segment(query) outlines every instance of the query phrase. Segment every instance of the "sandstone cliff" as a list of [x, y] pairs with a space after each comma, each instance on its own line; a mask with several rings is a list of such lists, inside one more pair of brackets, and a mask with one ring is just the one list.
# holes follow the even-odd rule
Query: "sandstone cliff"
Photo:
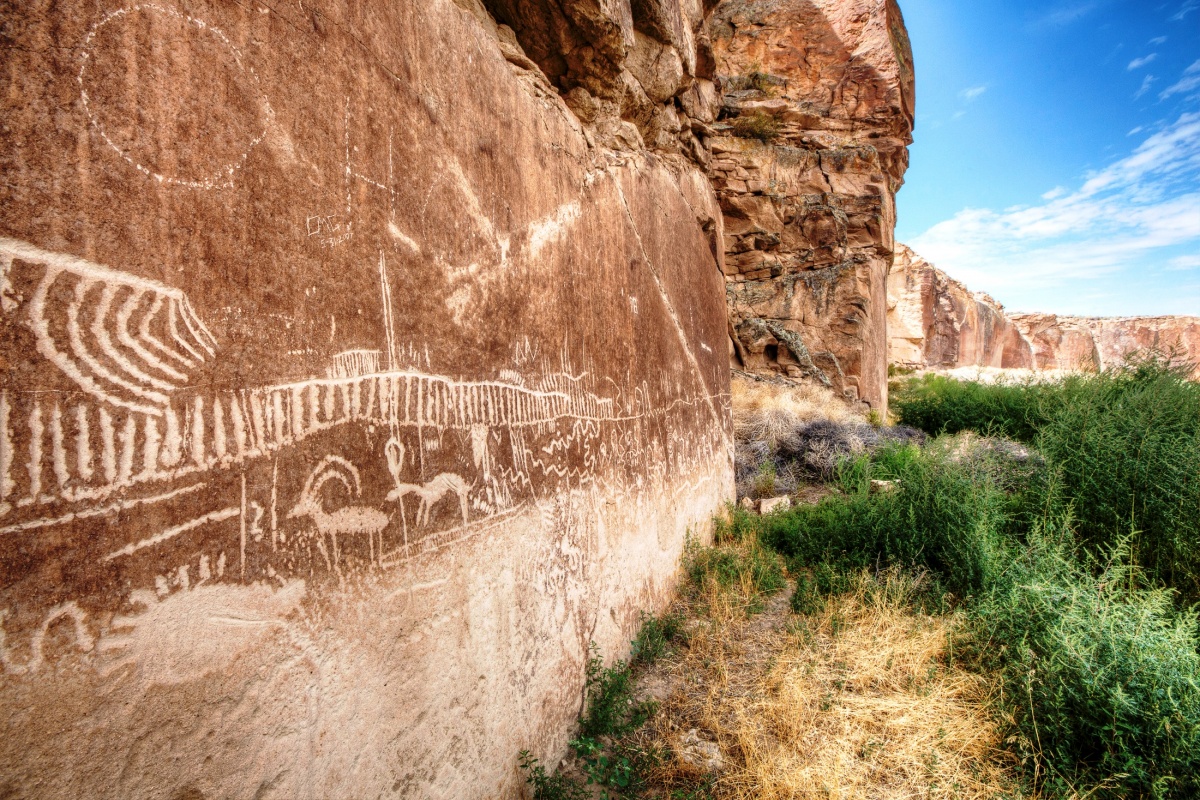
[[1016, 325], [1005, 315], [1003, 307], [985, 294], [973, 292], [929, 263], [905, 245], [897, 246], [895, 263], [888, 277], [888, 313], [889, 363], [918, 368], [954, 368], [968, 366], [1029, 369], [1034, 366], [1032, 348]]
[[891, 363], [914, 368], [949, 369], [978, 366], [1011, 369], [1090, 371], [1120, 365], [1126, 356], [1137, 351], [1158, 350], [1195, 365], [1193, 376], [1200, 379], [1200, 317], [1170, 316], [1159, 317], [1095, 318], [1060, 316], [1050, 313], [1006, 313], [1003, 307], [985, 293], [972, 292], [901, 243], [888, 282], [888, 338]]
[[1200, 380], [1200, 317], [1179, 316], [1094, 318], [1059, 316], [1052, 314], [1013, 314], [1013, 321], [1032, 345], [1036, 369], [1087, 370], [1102, 369], [1121, 364], [1127, 355], [1136, 351], [1157, 350], [1164, 353], [1173, 353], [1181, 360], [1196, 365], [1191, 375]]
[[732, 489], [722, 216], [684, 109], [711, 118], [718, 110], [700, 0], [413, 0], [368, 4], [321, 0], [285, 4], [165, 1], [19, 5], [5, 20], [0, 169], [0, 535], [0, 794], [49, 798], [515, 797], [521, 786], [515, 755], [524, 747], [552, 763], [564, 749], [579, 708], [590, 641], [611, 657], [626, 649], [642, 611], [666, 600], [688, 531], [701, 532]]
[[719, 118], [702, 120], [712, 131], [710, 168], [725, 216], [725, 265], [735, 366], [754, 371], [814, 379], [879, 408], [886, 407], [886, 278], [894, 256], [895, 193], [902, 184], [913, 122], [914, 84], [911, 50], [898, 6], [891, 0], [727, 0], [718, 6], [708, 25], [724, 100]]

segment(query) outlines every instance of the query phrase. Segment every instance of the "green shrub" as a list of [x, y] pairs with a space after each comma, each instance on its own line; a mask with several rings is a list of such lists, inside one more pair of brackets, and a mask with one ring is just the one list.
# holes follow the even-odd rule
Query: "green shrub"
[[777, 592], [786, 586], [783, 562], [777, 554], [755, 542], [740, 545], [719, 545], [709, 548], [698, 548], [685, 555], [685, 567], [692, 583], [699, 588], [712, 580], [718, 587], [724, 589], [739, 587], [748, 589], [750, 593], [768, 595]]
[[971, 430], [987, 435], [1001, 436], [1032, 443], [1045, 420], [1044, 409], [1062, 388], [1055, 384], [1016, 383], [987, 385], [953, 379], [942, 375], [927, 374], [900, 383], [890, 398], [890, 407], [903, 423], [923, 430], [933, 435]]
[[775, 140], [779, 135], [781, 128], [779, 120], [771, 115], [759, 112], [749, 115], [739, 116], [733, 120], [731, 131], [735, 137], [750, 139], [756, 139], [764, 143], [769, 143]]
[[586, 784], [610, 788], [614, 792], [602, 791], [599, 800], [613, 800], [617, 797], [635, 796], [638, 790], [644, 788], [648, 771], [662, 762], [662, 754], [656, 750], [644, 750], [622, 742], [615, 742], [606, 746], [602, 741], [582, 736], [570, 743], [578, 758], [580, 767], [586, 777]]
[[1150, 357], [1132, 360], [1126, 367], [1074, 380], [1040, 429], [1036, 444], [1055, 469], [1056, 489], [1073, 507], [1081, 540], [1095, 553], [1110, 549], [1120, 539], [1135, 530], [1134, 559], [1157, 581], [1179, 590], [1187, 603], [1200, 601], [1200, 385], [1185, 379], [1183, 370], [1171, 366], [1165, 358]]
[[1138, 571], [1128, 564], [1128, 549], [1122, 548], [1096, 573], [1083, 568], [1072, 551], [1069, 534], [1061, 518], [1031, 534], [1029, 546], [1010, 571], [972, 610], [972, 639], [958, 648], [985, 670], [1002, 676], [1004, 709], [1014, 728], [1013, 741], [1050, 796], [1071, 796], [1093, 790], [1102, 797], [1192, 798], [1200, 795], [1200, 644], [1195, 613], [1177, 614], [1167, 590], [1144, 588]]
[[[764, 521], [766, 542], [790, 559], [796, 569], [825, 564], [842, 571], [895, 565], [928, 569], [938, 575], [948, 589], [963, 598], [983, 590], [1002, 563], [1003, 531], [1007, 521], [1007, 499], [989, 472], [952, 461], [939, 447], [923, 452], [913, 448], [887, 448], [878, 474], [867, 456], [844, 468], [841, 481], [850, 494], [829, 497], [814, 506], [803, 506]], [[894, 491], [871, 495], [868, 490], [870, 478], [881, 474], [900, 482]]]
[[631, 660], [636, 663], [650, 664], [669, 652], [671, 643], [682, 635], [683, 614], [670, 613], [657, 617], [643, 613], [639, 633], [632, 643]]
[[581, 737], [619, 736], [639, 728], [649, 719], [654, 709], [653, 704], [648, 702], [637, 703], [633, 702], [634, 682], [631, 667], [627, 662], [619, 660], [611, 667], [606, 668], [593, 643], [592, 655], [587, 664], [585, 692], [586, 696], [586, 710], [580, 721]]
[[721, 516], [714, 517], [714, 542], [718, 544], [736, 543], [748, 540], [757, 540], [763, 522], [760, 516], [750, 511], [730, 503], [727, 508], [727, 517]]
[[526, 749], [519, 753], [520, 767], [528, 773], [526, 781], [533, 789], [533, 800], [591, 800], [591, 794], [585, 787], [565, 776], [548, 774], [543, 766]]
[[1081, 541], [1094, 553], [1103, 552], [1134, 530], [1134, 559], [1157, 581], [1179, 590], [1185, 602], [1200, 602], [1200, 385], [1186, 378], [1189, 368], [1173, 365], [1171, 356], [1151, 352], [1131, 357], [1124, 366], [1089, 375], [1075, 375], [1055, 384], [982, 385], [931, 375], [905, 383], [893, 398], [893, 406], [904, 422], [931, 432], [954, 432], [969, 429], [982, 433], [998, 433], [1033, 444], [1051, 465], [1051, 474], [1035, 507], [1040, 514], [1050, 507], [1073, 507]]

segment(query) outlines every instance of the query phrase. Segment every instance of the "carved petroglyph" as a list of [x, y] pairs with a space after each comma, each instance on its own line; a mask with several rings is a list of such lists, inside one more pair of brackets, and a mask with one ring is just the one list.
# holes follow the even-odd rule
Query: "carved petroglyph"
[[[77, 76], [83, 107], [94, 129], [113, 152], [143, 175], [157, 182], [192, 189], [232, 189], [235, 175], [244, 166], [251, 152], [265, 137], [274, 112], [258, 91], [258, 77], [223, 31], [202, 20], [157, 4], [141, 4], [111, 11], [90, 29], [82, 42], [82, 62]], [[117, 48], [101, 46], [112, 40], [135, 36], [139, 29], [151, 25], [176, 28], [176, 40], [170, 50], [136, 49], [139, 73], [172, 75], [179, 66], [197, 68], [193, 80], [185, 80], [186, 70], [175, 80], [164, 80], [177, 91], [163, 104], [139, 102], [137, 96], [125, 98], [114, 87], [122, 86], [129, 63], [110, 60]], [[158, 155], [136, 135], [138, 127], [149, 124], [176, 140], [178, 131], [208, 131], [195, 151], [216, 153], [217, 164], [181, 163], [177, 154], [174, 164], [185, 171], [167, 174], [154, 164]], [[204, 115], [208, 125], [189, 125], [189, 116]], [[189, 64], [192, 54], [203, 64]], [[232, 91], [241, 96], [230, 98], [226, 93]]]
[[[185, 295], [177, 289], [72, 256], [48, 251], [20, 241], [0, 236], [0, 252], [13, 259], [34, 265], [43, 270], [27, 306], [27, 323], [36, 336], [38, 352], [86, 392], [107, 404], [152, 416], [163, 416], [169, 404], [169, 394], [184, 385], [188, 376], [178, 368], [189, 368], [215, 354], [216, 339], [193, 311]], [[64, 310], [51, 296], [52, 289], [58, 286], [75, 289]], [[132, 316], [146, 304], [135, 334], [130, 328]], [[51, 326], [57, 329], [65, 318], [65, 344]], [[114, 315], [113, 304], [120, 296], [121, 308]], [[169, 334], [170, 347], [157, 338]], [[176, 366], [165, 364], [163, 357], [175, 360]], [[82, 320], [90, 315], [90, 323], [85, 327]]]
[[409, 494], [416, 494], [420, 500], [415, 522], [416, 527], [424, 527], [428, 522], [432, 507], [448, 494], [453, 493], [458, 497], [462, 521], [465, 526], [468, 520], [468, 496], [470, 488], [461, 476], [451, 473], [441, 473], [429, 481], [421, 484], [404, 483], [397, 480], [395, 488], [388, 492], [387, 501], [401, 501], [403, 497]]
[[140, 541], [128, 545], [105, 556], [103, 560], [107, 562], [120, 557], [130, 555], [139, 550], [162, 543], [201, 526], [234, 518], [240, 514], [241, 510], [237, 507], [232, 507], [211, 512], [200, 517], [172, 527]]
[[105, 675], [127, 671], [146, 684], [171, 685], [185, 682], [225, 669], [243, 652], [250, 649], [273, 631], [290, 632], [288, 619], [298, 611], [306, 593], [304, 581], [292, 581], [277, 589], [261, 584], [238, 586], [207, 584], [201, 574], [201, 583], [193, 587], [185, 587], [160, 599], [155, 592], [140, 589], [132, 593], [129, 603], [136, 611], [116, 616], [96, 647]]
[[[347, 505], [330, 512], [324, 510], [321, 489], [331, 480], [339, 481], [353, 498], [361, 497], [362, 491], [358, 469], [346, 459], [329, 454], [310, 475], [297, 503], [287, 516], [291, 519], [306, 517], [312, 522], [318, 534], [317, 544], [330, 569], [339, 565], [338, 536], [354, 536], [365, 535], [368, 539], [372, 561], [376, 560], [376, 538], [378, 537], [380, 555], [383, 547], [382, 534], [390, 522], [390, 517], [374, 508], [358, 505]], [[326, 537], [330, 539], [332, 550], [332, 562], [322, 540]]]
[[9, 674], [22, 675], [38, 671], [45, 663], [43, 651], [45, 637], [52, 626], [57, 622], [65, 619], [70, 621], [74, 644], [81, 652], [88, 653], [94, 649], [95, 642], [86, 624], [86, 615], [75, 602], [67, 601], [49, 610], [42, 622], [35, 630], [30, 641], [28, 659], [22, 664], [8, 646], [3, 622], [7, 612], [0, 609], [0, 663]]

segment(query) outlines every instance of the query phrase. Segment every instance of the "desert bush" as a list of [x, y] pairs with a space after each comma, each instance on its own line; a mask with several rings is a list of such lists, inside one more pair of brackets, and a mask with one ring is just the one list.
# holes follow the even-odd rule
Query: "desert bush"
[[1189, 798], [1200, 794], [1200, 644], [1194, 612], [1177, 613], [1167, 590], [1145, 588], [1141, 573], [1129, 563], [1128, 544], [1121, 544], [1098, 570], [1085, 569], [1075, 555], [1067, 519], [1059, 516], [1030, 534], [1028, 547], [973, 609], [969, 638], [959, 644], [960, 656], [1002, 679], [1001, 708], [1013, 730], [1009, 740], [1017, 747], [1037, 787], [1050, 796]]
[[1133, 557], [1154, 580], [1179, 590], [1185, 602], [1200, 602], [1200, 385], [1186, 378], [1191, 367], [1174, 364], [1170, 355], [1147, 353], [1131, 357], [1123, 366], [1090, 375], [1075, 375], [1053, 384], [980, 385], [931, 375], [906, 383], [892, 401], [903, 422], [931, 432], [998, 432], [1033, 444], [1051, 466], [1040, 500], [1032, 503], [1037, 515], [1051, 507], [1073, 508], [1080, 540], [1094, 553], [1104, 552], [1133, 530]]
[[731, 122], [731, 131], [735, 137], [749, 139], [755, 139], [765, 143], [769, 143], [775, 140], [779, 135], [781, 128], [779, 120], [771, 115], [759, 112], [749, 115], [738, 116]]
[[904, 424], [913, 426], [933, 435], [971, 430], [983, 434], [1033, 442], [1045, 420], [1043, 406], [1061, 390], [1059, 385], [1027, 382], [987, 384], [963, 381], [936, 374], [927, 374], [900, 382], [890, 399], [891, 409]]
[[[843, 468], [841, 480], [847, 494], [830, 496], [815, 506], [801, 506], [787, 513], [764, 520], [764, 540], [785, 555], [796, 569], [825, 564], [844, 570], [896, 565], [930, 570], [958, 597], [973, 595], [984, 589], [1003, 563], [1003, 533], [1007, 519], [1007, 500], [992, 471], [951, 459], [943, 446], [923, 451], [911, 446], [886, 448], [877, 462], [865, 455]], [[870, 479], [878, 477], [899, 480], [894, 490], [876, 495], [869, 492]]]
[[683, 617], [678, 613], [669, 612], [660, 616], [649, 615], [643, 612], [639, 632], [631, 644], [631, 661], [636, 664], [651, 664], [671, 651], [671, 644], [682, 636]]
[[783, 562], [775, 552], [760, 545], [756, 539], [750, 539], [737, 544], [718, 545], [708, 548], [694, 548], [685, 555], [685, 566], [692, 584], [699, 588], [714, 586], [719, 589], [743, 589], [748, 595], [773, 594], [786, 586]]
[[580, 718], [580, 733], [582, 738], [594, 738], [604, 736], [619, 736], [641, 727], [653, 712], [653, 706], [648, 703], [634, 703], [633, 696], [635, 687], [631, 665], [620, 659], [610, 667], [605, 667], [593, 643], [592, 655], [587, 664], [585, 692], [586, 698], [585, 712]]
[[1133, 557], [1155, 581], [1178, 589], [1187, 603], [1200, 600], [1200, 385], [1185, 379], [1185, 371], [1160, 358], [1149, 357], [1133, 360], [1123, 368], [1075, 380], [1041, 426], [1036, 445], [1054, 467], [1061, 496], [1071, 503], [1081, 541], [1095, 553], [1103, 552], [1133, 531]]

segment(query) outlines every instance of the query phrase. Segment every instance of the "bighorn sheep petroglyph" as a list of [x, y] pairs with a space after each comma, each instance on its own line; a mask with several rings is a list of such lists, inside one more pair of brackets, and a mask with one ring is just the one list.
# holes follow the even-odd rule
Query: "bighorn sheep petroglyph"
[[[325, 458], [311, 474], [296, 505], [288, 514], [289, 519], [304, 517], [311, 519], [318, 533], [318, 547], [330, 568], [335, 568], [339, 563], [338, 535], [366, 535], [369, 541], [372, 562], [376, 560], [375, 539], [378, 534], [382, 556], [382, 533], [390, 521], [390, 516], [368, 506], [348, 505], [331, 512], [325, 511], [320, 493], [323, 486], [330, 480], [340, 481], [355, 498], [361, 496], [361, 487], [357, 469], [350, 462], [338, 456], [330, 455]], [[323, 543], [324, 536], [330, 537], [333, 553], [332, 565]]]

